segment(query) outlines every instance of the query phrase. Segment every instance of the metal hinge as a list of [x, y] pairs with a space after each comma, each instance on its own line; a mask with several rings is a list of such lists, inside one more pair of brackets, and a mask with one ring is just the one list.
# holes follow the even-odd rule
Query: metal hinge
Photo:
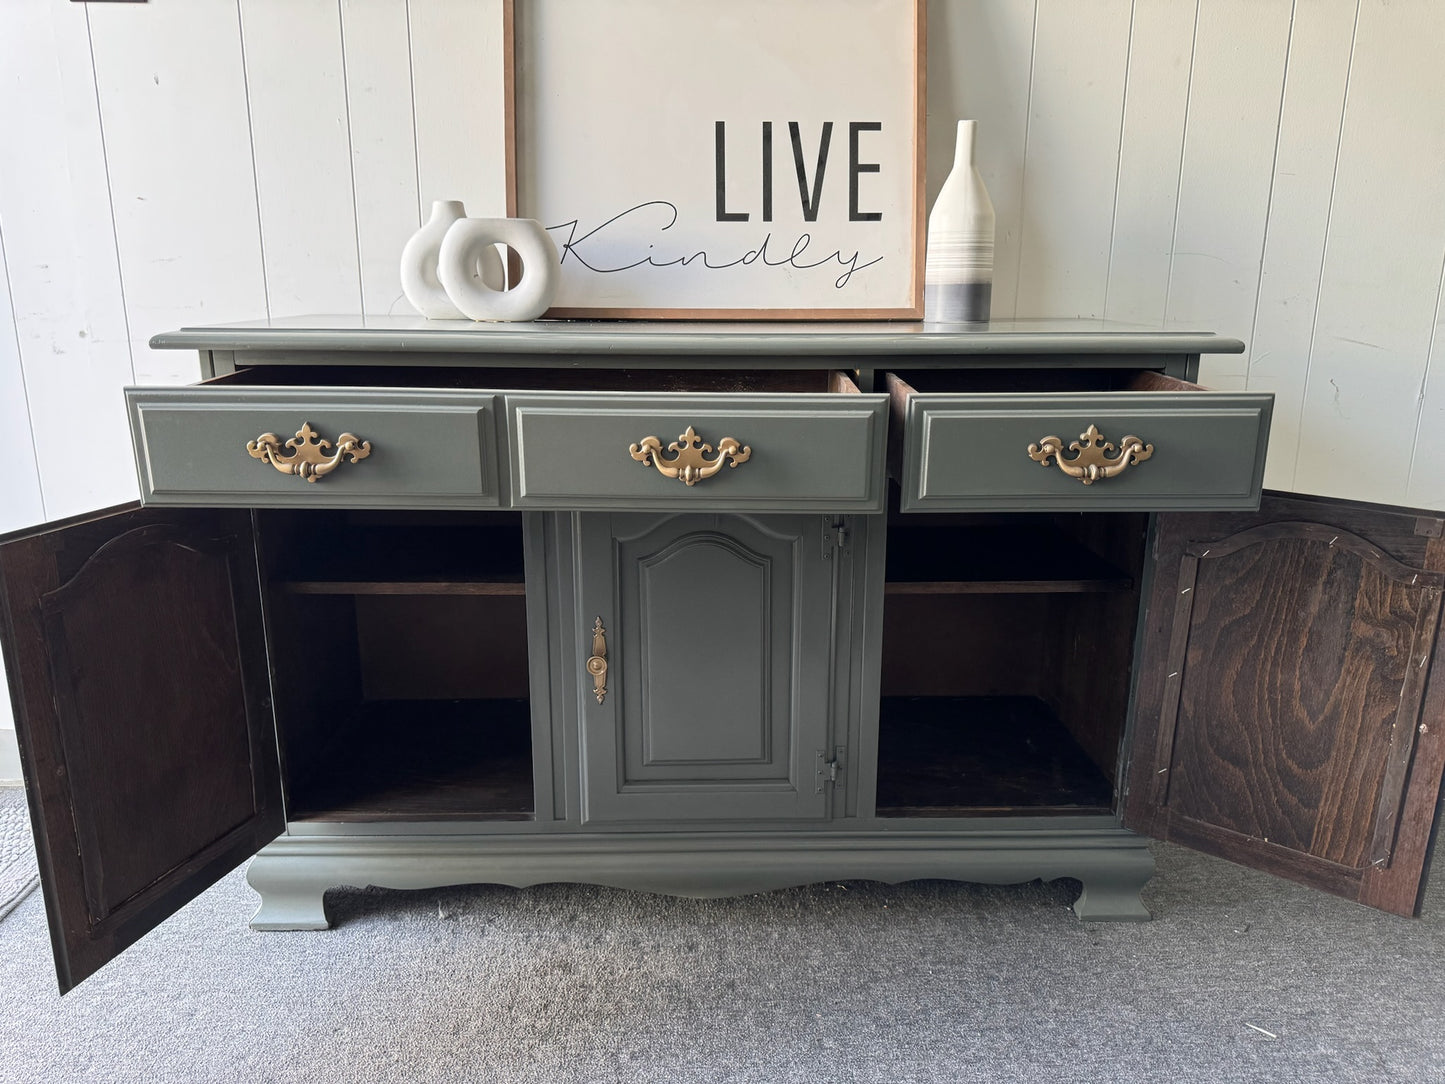
[[845, 548], [849, 542], [849, 528], [845, 519], [828, 517], [825, 521], [822, 534], [822, 555], [824, 559], [831, 559], [835, 551]]
[[832, 759], [828, 759], [826, 750], [815, 750], [815, 793], [823, 793], [826, 786], [835, 786], [844, 772], [844, 746], [837, 746], [833, 751]]

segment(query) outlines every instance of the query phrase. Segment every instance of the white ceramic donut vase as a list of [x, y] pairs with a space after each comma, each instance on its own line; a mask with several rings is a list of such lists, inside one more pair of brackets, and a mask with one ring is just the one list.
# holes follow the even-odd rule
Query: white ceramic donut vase
[[[440, 247], [448, 230], [465, 215], [463, 202], [446, 200], [433, 202], [429, 219], [407, 242], [403, 249], [400, 262], [400, 276], [403, 293], [410, 304], [422, 315], [430, 319], [460, 319], [464, 316], [451, 301], [438, 277], [437, 267]], [[492, 284], [503, 285], [505, 278], [500, 256], [493, 250], [481, 255], [480, 263], [472, 270]]]
[[[540, 222], [533, 219], [463, 218], [451, 225], [442, 242], [438, 259], [438, 276], [452, 303], [465, 316], [475, 321], [522, 321], [536, 319], [546, 311], [554, 295], [561, 270], [558, 249]], [[514, 251], [524, 267], [519, 283], [511, 289], [497, 290], [472, 273], [486, 252], [495, 252], [495, 245], [505, 245]]]

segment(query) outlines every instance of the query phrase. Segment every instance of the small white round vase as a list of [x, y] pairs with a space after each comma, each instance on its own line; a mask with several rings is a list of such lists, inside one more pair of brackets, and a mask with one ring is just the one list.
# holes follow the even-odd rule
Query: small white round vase
[[[560, 274], [560, 257], [555, 244], [540, 222], [531, 219], [485, 218], [464, 218], [452, 224], [442, 242], [438, 260], [438, 276], [452, 303], [465, 316], [476, 321], [526, 321], [542, 316], [552, 301]], [[524, 265], [520, 280], [512, 289], [500, 290], [472, 272], [488, 251], [495, 254], [497, 244], [509, 247]]]
[[[433, 319], [463, 319], [463, 313], [452, 303], [438, 276], [438, 261], [440, 248], [448, 230], [466, 214], [461, 201], [433, 201], [430, 218], [409, 239], [403, 249], [400, 264], [401, 285], [406, 299], [421, 315]], [[472, 272], [500, 287], [505, 279], [500, 257], [494, 249], [480, 254]]]

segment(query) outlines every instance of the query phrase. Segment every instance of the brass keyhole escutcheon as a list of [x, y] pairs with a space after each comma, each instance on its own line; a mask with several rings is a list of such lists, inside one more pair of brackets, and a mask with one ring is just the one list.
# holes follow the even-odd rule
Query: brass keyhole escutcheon
[[608, 669], [606, 639], [606, 631], [599, 615], [595, 621], [592, 631], [593, 639], [592, 654], [586, 661], [586, 669], [593, 679], [596, 702], [602, 704], [606, 694], [606, 677]]

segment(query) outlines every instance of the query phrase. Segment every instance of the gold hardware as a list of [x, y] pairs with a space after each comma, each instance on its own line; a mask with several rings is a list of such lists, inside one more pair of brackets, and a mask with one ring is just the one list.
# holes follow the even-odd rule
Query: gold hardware
[[649, 436], [629, 447], [631, 457], [645, 466], [652, 465], [667, 478], [679, 478], [688, 486], [693, 486], [700, 480], [716, 474], [729, 459], [728, 465], [734, 468], [751, 457], [751, 447], [741, 445], [732, 437], [725, 437], [718, 443], [716, 459], [707, 460], [705, 454], [714, 452], [713, 445], [705, 444], [690, 425], [675, 443], [668, 444], [667, 451], [674, 453], [674, 459], [663, 461], [661, 441], [656, 436]]
[[586, 671], [593, 676], [595, 697], [599, 704], [603, 703], [607, 691], [606, 686], [607, 664], [606, 631], [598, 615], [593, 628], [593, 637], [592, 656], [586, 660]]
[[1091, 424], [1077, 441], [1069, 443], [1068, 450], [1077, 453], [1072, 460], [1064, 460], [1061, 439], [1056, 436], [1046, 436], [1037, 444], [1031, 443], [1028, 448], [1029, 457], [1047, 468], [1051, 456], [1065, 474], [1089, 485], [1102, 478], [1114, 477], [1132, 465], [1137, 465], [1152, 457], [1154, 448], [1152, 444], [1145, 444], [1138, 436], [1126, 435], [1122, 440], [1118, 455], [1111, 459], [1106, 453], [1115, 451], [1115, 444], [1105, 441], [1096, 427]]
[[298, 475], [312, 484], [334, 470], [348, 454], [354, 464], [371, 454], [371, 442], [361, 441], [351, 433], [342, 433], [338, 438], [335, 454], [328, 457], [323, 450], [333, 447], [332, 442], [319, 437], [307, 422], [296, 434], [295, 438], [285, 441], [284, 447], [292, 450], [290, 455], [283, 453], [281, 440], [275, 433], [266, 433], [245, 445], [251, 457], [269, 463], [282, 473]]

